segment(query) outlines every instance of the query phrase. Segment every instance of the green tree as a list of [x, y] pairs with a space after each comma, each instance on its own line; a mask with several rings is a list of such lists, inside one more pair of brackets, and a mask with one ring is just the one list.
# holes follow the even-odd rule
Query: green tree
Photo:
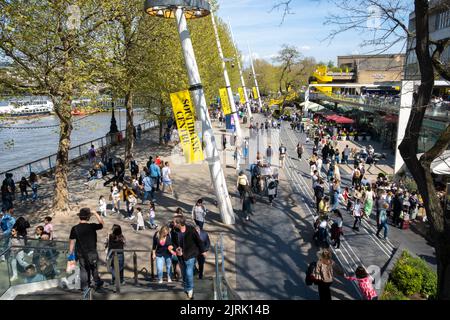
[[111, 6], [110, 1], [78, 0], [53, 1], [49, 0], [0, 0], [0, 52], [9, 58], [13, 63], [9, 79], [1, 78], [3, 84], [7, 83], [10, 88], [20, 88], [27, 87], [28, 93], [48, 95], [54, 103], [54, 110], [60, 121], [60, 132], [55, 173], [55, 189], [53, 205], [53, 209], [56, 214], [69, 214], [69, 196], [67, 183], [69, 152], [71, 141], [70, 137], [72, 130], [71, 101], [74, 96], [81, 96], [87, 89], [93, 74], [91, 44], [97, 41], [96, 32], [102, 24], [114, 17], [115, 13]]

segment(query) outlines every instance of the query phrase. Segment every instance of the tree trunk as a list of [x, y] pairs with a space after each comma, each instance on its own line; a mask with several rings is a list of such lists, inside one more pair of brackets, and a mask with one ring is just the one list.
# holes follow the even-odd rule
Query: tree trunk
[[125, 168], [128, 168], [133, 157], [134, 139], [134, 131], [133, 114], [134, 116], [133, 107], [133, 93], [130, 91], [128, 91], [125, 96], [126, 118], [126, 138], [125, 161]]
[[417, 158], [418, 148], [418, 143], [426, 108], [429, 105], [434, 85], [434, 70], [429, 48], [429, 8], [427, 0], [415, 0], [416, 34], [416, 47], [415, 49], [419, 65], [421, 76], [421, 83], [416, 94], [414, 94], [414, 100], [407, 126], [405, 137], [399, 146], [399, 150], [409, 171], [412, 175], [417, 184], [419, 193], [422, 195], [427, 216], [430, 223], [437, 257], [438, 291], [438, 299], [450, 299], [450, 224], [444, 217], [444, 212], [436, 192], [430, 166], [434, 159], [447, 148], [449, 140], [445, 131], [441, 136], [433, 147], [429, 150], [419, 159]]
[[162, 101], [160, 101], [160, 111], [158, 116], [159, 126], [159, 144], [161, 145], [163, 144], [163, 140], [164, 130], [163, 132], [164, 126], [164, 119], [165, 121], [164, 112], [164, 105]]
[[53, 210], [56, 215], [68, 215], [70, 208], [69, 203], [68, 180], [69, 158], [69, 151], [71, 143], [71, 139], [70, 138], [72, 130], [71, 100], [68, 96], [59, 101], [53, 101], [60, 121], [60, 137], [56, 161], [55, 176], [55, 190], [53, 202]]

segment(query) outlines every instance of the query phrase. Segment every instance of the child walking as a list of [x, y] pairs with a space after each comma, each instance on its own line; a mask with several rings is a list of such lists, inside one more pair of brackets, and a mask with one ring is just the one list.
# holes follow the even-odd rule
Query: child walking
[[155, 224], [155, 206], [154, 202], [151, 202], [150, 205], [149, 219], [149, 223], [152, 229], [155, 229], [159, 226]]
[[143, 216], [142, 211], [142, 210], [139, 206], [137, 209], [136, 207], [137, 215], [137, 222], [136, 231], [143, 230], [145, 230], [145, 225]]
[[357, 281], [358, 283], [359, 288], [365, 300], [376, 300], [377, 298], [377, 293], [373, 287], [372, 283], [374, 282], [373, 278], [369, 275], [364, 267], [360, 266], [359, 265], [355, 271], [355, 273], [356, 277], [351, 277], [345, 276], [346, 279], [353, 281]]
[[103, 195], [99, 197], [98, 208], [99, 213], [100, 211], [100, 215], [106, 217], [107, 215], [107, 204], [105, 199]]

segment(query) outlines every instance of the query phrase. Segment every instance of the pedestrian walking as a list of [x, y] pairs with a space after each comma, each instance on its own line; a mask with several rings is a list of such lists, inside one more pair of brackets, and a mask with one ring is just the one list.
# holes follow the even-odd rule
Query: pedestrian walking
[[136, 214], [137, 220], [136, 227], [136, 231], [145, 230], [145, 224], [143, 215], [142, 210], [143, 209], [139, 207], [137, 208], [136, 209]]
[[155, 208], [155, 204], [154, 202], [150, 202], [149, 218], [149, 222], [151, 229], [155, 229], [159, 226], [155, 223], [156, 213]]
[[119, 190], [116, 182], [113, 182], [113, 186], [112, 184], [111, 189], [110, 201], [112, 201], [112, 210], [113, 214], [115, 212], [119, 213], [120, 211], [120, 203], [121, 199]]
[[355, 197], [355, 202], [354, 202], [352, 214], [354, 218], [354, 224], [352, 228], [353, 230], [358, 231], [361, 225], [361, 219], [363, 214], [362, 211], [363, 210], [360, 199], [359, 197]]
[[277, 194], [278, 184], [278, 180], [276, 180], [273, 176], [271, 174], [267, 180], [267, 192], [270, 204], [272, 207], [274, 198], [276, 198]]
[[152, 179], [149, 174], [145, 176], [142, 181], [142, 187], [141, 187], [144, 191], [142, 200], [142, 204], [144, 205], [146, 200], [150, 197], [152, 202], [154, 202], [155, 201], [154, 196], [155, 187], [154, 189], [153, 179]]
[[137, 203], [137, 201], [136, 194], [127, 185], [123, 185], [123, 200], [125, 201], [126, 205], [127, 215], [127, 219], [132, 220], [135, 218], [134, 214], [134, 208]]
[[271, 165], [272, 162], [273, 150], [270, 144], [269, 144], [266, 150], [266, 155], [268, 164]]
[[342, 275], [343, 277], [344, 273], [343, 270], [333, 261], [332, 257], [332, 253], [330, 249], [324, 248], [318, 255], [318, 260], [315, 268], [313, 272], [315, 282], [318, 286], [319, 298], [322, 301], [330, 301], [332, 300], [330, 288], [334, 280], [334, 274]]
[[158, 283], [161, 284], [163, 283], [163, 277], [164, 265], [166, 266], [167, 280], [168, 284], [172, 282], [171, 276], [172, 260], [172, 256], [176, 256], [176, 252], [174, 250], [174, 246], [172, 240], [170, 236], [170, 230], [168, 226], [162, 226], [160, 230], [154, 234], [153, 240], [152, 253], [152, 259], [156, 262], [156, 266], [158, 279]]
[[383, 239], [387, 241], [388, 226], [387, 209], [389, 208], [389, 204], [386, 202], [385, 201], [382, 205], [382, 207], [379, 212], [379, 216], [377, 221], [378, 225], [378, 226], [376, 234], [377, 237], [380, 237], [380, 232], [383, 228], [384, 230], [384, 235]]
[[51, 224], [52, 218], [48, 216], [44, 218], [44, 232], [48, 233], [49, 235], [49, 239], [52, 240], [54, 239], [54, 232], [52, 222]]
[[282, 142], [279, 148], [279, 162], [280, 168], [284, 168], [285, 159], [287, 155], [287, 150], [285, 146], [284, 146]]
[[22, 177], [20, 182], [19, 183], [19, 187], [21, 194], [21, 201], [26, 201], [28, 197], [28, 193], [27, 188], [30, 187], [31, 189], [31, 186], [27, 179], [24, 177]]
[[206, 257], [207, 253], [199, 236], [194, 227], [186, 225], [186, 219], [183, 215], [174, 219], [174, 227], [178, 229], [176, 237], [172, 238], [182, 272], [184, 283], [184, 290], [189, 299], [193, 299], [194, 293], [194, 288], [193, 273], [196, 259], [201, 253]]
[[378, 295], [374, 288], [372, 284], [374, 280], [368, 273], [364, 267], [362, 266], [358, 266], [355, 272], [356, 277], [353, 277], [345, 276], [346, 279], [352, 281], [357, 281], [359, 289], [365, 301], [366, 300], [377, 300]]
[[104, 282], [100, 278], [98, 271], [97, 233], [97, 230], [101, 230], [103, 228], [104, 222], [101, 216], [95, 211], [93, 213], [99, 223], [88, 223], [88, 222], [92, 215], [90, 208], [82, 208], [78, 215], [80, 220], [78, 225], [72, 227], [69, 238], [70, 239], [69, 252], [72, 257], [76, 251], [76, 256], [79, 261], [80, 269], [80, 273], [81, 289], [84, 296], [91, 284], [91, 276], [95, 284], [95, 289], [100, 289]]
[[174, 192], [172, 185], [171, 172], [171, 170], [169, 164], [170, 163], [166, 161], [162, 170], [162, 182], [163, 186], [162, 188], [162, 192], [164, 192], [166, 185], [173, 196]]
[[[152, 163], [150, 166], [150, 177], [152, 178], [153, 182], [153, 186], [156, 185], [156, 191], [160, 191], [161, 172], [161, 170], [159, 166], [161, 160], [159, 159], [158, 163], [156, 160], [152, 162]], [[158, 156], [157, 159], [158, 161]]]
[[96, 161], [96, 151], [94, 145], [91, 145], [91, 147], [88, 151], [88, 157], [90, 166], [92, 166]]
[[336, 215], [335, 216], [334, 221], [331, 227], [331, 240], [333, 241], [332, 245], [334, 246], [336, 250], [340, 250], [340, 244], [341, 240], [340, 239], [341, 235], [343, 235], [343, 219], [342, 214], [339, 209], [337, 209], [332, 212]]
[[[120, 283], [121, 285], [125, 285], [124, 274], [124, 252], [123, 252], [126, 241], [124, 236], [120, 225], [114, 224], [112, 227], [110, 235], [108, 234], [106, 245], [107, 253], [107, 260], [112, 278], [111, 285], [114, 286], [115, 284], [115, 261], [114, 256], [117, 255], [118, 259]], [[113, 254], [113, 250], [117, 250]]]
[[32, 201], [36, 201], [38, 197], [38, 194], [37, 194], [39, 186], [38, 183], [38, 179], [37, 175], [33, 172], [30, 174], [29, 181], [31, 186], [32, 192]]
[[224, 135], [223, 133], [222, 138], [223, 151], [225, 151], [227, 146], [227, 138], [225, 134]]
[[243, 196], [245, 191], [245, 187], [249, 185], [249, 182], [247, 177], [244, 171], [240, 171], [239, 174], [237, 181], [237, 187], [240, 197], [241, 201], [243, 200]]
[[107, 215], [107, 204], [105, 199], [103, 195], [102, 194], [99, 198], [98, 205], [98, 210], [101, 216], [106, 217]]
[[302, 159], [302, 155], [304, 151], [304, 147], [303, 144], [298, 143], [296, 147], [297, 155], [298, 155], [298, 159], [300, 160]]
[[245, 188], [243, 200], [242, 205], [242, 211], [245, 216], [246, 221], [250, 220], [250, 215], [253, 215], [252, 208], [253, 202], [254, 204], [255, 199], [250, 187], [248, 186], [245, 187]]
[[192, 218], [194, 221], [196, 225], [197, 225], [202, 229], [205, 222], [205, 218], [207, 213], [207, 211], [204, 205], [203, 204], [203, 199], [199, 199], [193, 207], [192, 210]]
[[[200, 227], [196, 225], [195, 229], [199, 236], [203, 244], [205, 252], [208, 252], [210, 249], [210, 239], [208, 233], [204, 230], [200, 229]], [[204, 254], [200, 253], [197, 257], [198, 269], [198, 277], [199, 279], [203, 279], [204, 271], [204, 267], [206, 259]]]

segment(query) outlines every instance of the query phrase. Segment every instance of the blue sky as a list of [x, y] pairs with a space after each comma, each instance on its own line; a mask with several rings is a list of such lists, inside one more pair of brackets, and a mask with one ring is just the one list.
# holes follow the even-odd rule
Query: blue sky
[[[218, 15], [226, 21], [230, 21], [239, 50], [244, 54], [245, 63], [248, 57], [247, 42], [251, 46], [254, 57], [263, 58], [269, 61], [278, 52], [282, 44], [294, 45], [301, 51], [303, 55], [315, 57], [317, 61], [336, 61], [338, 55], [359, 54], [368, 53], [369, 49], [360, 47], [362, 36], [355, 32], [351, 31], [337, 37], [329, 44], [328, 40], [323, 41], [327, 36], [332, 26], [323, 25], [328, 12], [337, 13], [338, 9], [325, 0], [292, 0], [292, 15], [287, 15], [282, 25], [282, 10], [269, 12], [277, 0], [219, 0], [220, 7]], [[402, 46], [398, 46], [386, 53], [397, 53], [402, 51]]]

